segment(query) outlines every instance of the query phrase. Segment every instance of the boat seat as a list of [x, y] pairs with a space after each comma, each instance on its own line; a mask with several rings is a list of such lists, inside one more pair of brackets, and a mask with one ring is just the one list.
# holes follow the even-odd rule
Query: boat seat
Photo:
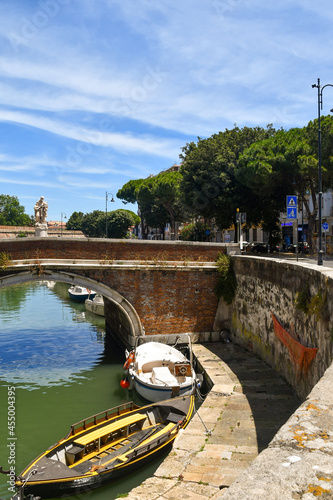
[[[155, 411], [153, 411], [147, 412], [147, 415], [150, 425], [155, 425], [159, 422], [161, 421], [161, 416], [160, 418], [159, 411], [157, 415], [157, 411], [158, 411], [156, 408]], [[157, 420], [156, 415], [156, 413], [158, 418]]]
[[97, 440], [102, 439], [102, 441], [106, 441], [108, 435], [113, 433], [118, 430], [144, 421], [146, 418], [145, 414], [136, 413], [124, 418], [120, 418], [120, 419], [84, 435], [75, 439], [75, 442], [72, 444], [85, 446], [92, 442]]
[[66, 461], [68, 465], [72, 465], [77, 461], [83, 458], [85, 448], [83, 447], [85, 446], [73, 446], [68, 449], [67, 449], [65, 453]]
[[171, 412], [170, 411], [166, 418], [166, 421], [174, 423], [176, 423], [176, 424], [183, 420], [182, 416], [178, 414]]
[[166, 385], [167, 386], [175, 386], [179, 385], [176, 378], [171, 373], [168, 367], [154, 367], [152, 371], [152, 374], [151, 379], [153, 384], [157, 383], [157, 384], [161, 383]]

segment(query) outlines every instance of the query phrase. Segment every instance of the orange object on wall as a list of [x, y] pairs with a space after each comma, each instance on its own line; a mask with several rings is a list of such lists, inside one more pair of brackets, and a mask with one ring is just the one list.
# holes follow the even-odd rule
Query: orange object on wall
[[292, 337], [281, 325], [276, 318], [272, 312], [274, 327], [275, 334], [284, 345], [288, 348], [291, 358], [294, 363], [300, 370], [304, 375], [306, 375], [313, 360], [317, 354], [318, 348], [312, 348], [306, 347], [301, 344]]

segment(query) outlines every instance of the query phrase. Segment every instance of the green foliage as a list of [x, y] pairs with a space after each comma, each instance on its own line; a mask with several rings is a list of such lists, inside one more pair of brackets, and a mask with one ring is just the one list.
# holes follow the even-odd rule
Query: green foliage
[[237, 282], [235, 273], [233, 268], [233, 264], [231, 259], [229, 255], [219, 253], [217, 260], [217, 267], [219, 275], [218, 282], [216, 287], [216, 291], [218, 298], [222, 297], [227, 304], [231, 304], [236, 294], [237, 286]]
[[140, 224], [141, 220], [141, 219], [137, 214], [130, 210], [124, 209], [118, 209], [117, 212], [123, 212], [131, 216], [132, 220], [131, 226], [137, 226]]
[[196, 221], [198, 222], [187, 224], [180, 232], [180, 239], [186, 241], [205, 241], [209, 240], [209, 236], [207, 236], [206, 232], [207, 230], [211, 231], [211, 227], [206, 223], [201, 221]]
[[25, 208], [20, 204], [18, 199], [16, 196], [4, 195], [0, 195], [0, 225], [11, 226], [33, 226], [34, 222], [33, 218], [26, 214], [25, 213]]
[[241, 129], [235, 126], [232, 130], [226, 130], [213, 135], [207, 139], [198, 138], [197, 144], [193, 143], [188, 144], [183, 148], [181, 156], [183, 163], [180, 171], [183, 177], [180, 185], [183, 203], [194, 216], [201, 216], [208, 220], [214, 218], [220, 228], [226, 230], [233, 222], [236, 208], [245, 211], [242, 201], [243, 197], [239, 190], [240, 186], [235, 176], [239, 158], [245, 149], [255, 142], [262, 140], [275, 133], [270, 125], [265, 129], [259, 127], [253, 128], [245, 127]]
[[117, 198], [122, 199], [124, 204], [129, 203], [136, 203], [138, 200], [137, 196], [137, 192], [142, 182], [144, 182], [144, 179], [137, 179], [135, 180], [131, 180], [126, 183], [117, 193]]
[[150, 227], [158, 227], [163, 230], [166, 224], [170, 223], [174, 233], [175, 223], [176, 221], [180, 222], [184, 220], [184, 210], [180, 201], [180, 182], [182, 177], [179, 172], [164, 172], [147, 179], [142, 182], [137, 190], [137, 198], [140, 208], [141, 214]]
[[295, 303], [295, 308], [301, 311], [310, 316], [315, 314], [317, 321], [326, 319], [327, 292], [327, 284], [324, 291], [320, 288], [316, 294], [311, 297], [311, 296], [308, 284], [307, 284], [304, 289], [297, 293]]
[[[66, 225], [67, 229], [81, 230], [87, 237], [98, 238], [105, 237], [106, 229], [106, 215], [104, 211], [96, 210], [92, 212], [84, 214], [81, 212], [74, 212], [69, 219]], [[130, 210], [122, 209], [118, 209], [107, 214], [108, 230], [108, 237], [113, 238], [124, 238], [128, 236], [130, 227], [140, 224], [140, 217]]]
[[66, 229], [71, 230], [82, 230], [82, 223], [84, 216], [83, 212], [73, 212], [73, 213], [68, 220], [66, 224]]
[[300, 310], [306, 314], [308, 314], [308, 311], [309, 303], [311, 299], [310, 292], [308, 284], [301, 290], [301, 291], [297, 292], [296, 296], [295, 305], [296, 309]]
[[100, 238], [105, 236], [105, 228], [106, 220], [105, 213], [96, 209], [95, 211], [85, 214], [82, 218], [81, 229], [86, 236], [96, 238]]
[[[143, 221], [151, 227], [163, 228], [167, 222], [186, 221], [199, 217], [209, 220], [214, 220], [219, 229], [228, 229], [234, 222], [236, 209], [247, 213], [247, 225], [261, 224], [264, 230], [269, 232], [269, 242], [272, 244], [279, 239], [279, 228], [277, 224], [280, 212], [285, 210], [286, 195], [292, 193], [298, 194], [300, 200], [303, 199], [308, 223], [310, 254], [313, 249], [312, 244], [314, 229], [318, 211], [317, 201], [318, 185], [318, 120], [313, 120], [305, 127], [276, 131], [270, 124], [266, 128], [258, 127], [237, 127], [217, 133], [206, 139], [198, 138], [197, 142], [192, 142], [185, 145], [180, 156], [182, 163], [180, 172], [166, 172], [150, 178], [130, 181], [117, 193], [118, 197], [128, 202], [138, 202]], [[324, 190], [333, 188], [333, 116], [322, 116], [321, 120], [322, 136], [322, 177]], [[184, 238], [193, 238], [193, 233], [188, 230], [184, 232]]]
[[134, 225], [134, 218], [131, 212], [127, 210], [120, 209], [109, 213], [108, 216], [108, 238], [124, 238], [128, 237], [129, 233], [129, 228]]
[[12, 259], [10, 255], [8, 252], [1, 252], [0, 255], [0, 267], [2, 270], [6, 270], [10, 265]]

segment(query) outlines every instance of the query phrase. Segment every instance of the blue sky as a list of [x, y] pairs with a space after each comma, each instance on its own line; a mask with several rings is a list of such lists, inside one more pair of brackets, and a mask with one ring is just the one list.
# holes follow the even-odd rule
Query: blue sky
[[[271, 122], [277, 128], [302, 127], [317, 116], [317, 90], [310, 87], [320, 76], [322, 85], [333, 82], [332, 56], [333, 52], [333, 8], [330, 0], [204, 0], [1, 0], [0, 103], [0, 193], [17, 196], [29, 215], [33, 215], [33, 205], [43, 195], [49, 205], [48, 220], [60, 220], [62, 214], [68, 218], [75, 211], [105, 210], [106, 192], [114, 194], [130, 179], [143, 178], [166, 169], [178, 162], [181, 149], [186, 143], [235, 126], [265, 126]], [[333, 107], [333, 88], [324, 90], [324, 115]], [[117, 198], [115, 203], [108, 202], [108, 210], [125, 207]]]

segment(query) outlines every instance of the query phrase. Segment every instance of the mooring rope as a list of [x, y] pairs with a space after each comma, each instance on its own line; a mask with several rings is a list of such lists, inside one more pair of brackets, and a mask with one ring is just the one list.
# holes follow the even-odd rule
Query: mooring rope
[[198, 411], [199, 410], [196, 410], [196, 414], [197, 414], [204, 427], [206, 431], [206, 435], [209, 436], [212, 434], [212, 430], [209, 430], [201, 417]]

